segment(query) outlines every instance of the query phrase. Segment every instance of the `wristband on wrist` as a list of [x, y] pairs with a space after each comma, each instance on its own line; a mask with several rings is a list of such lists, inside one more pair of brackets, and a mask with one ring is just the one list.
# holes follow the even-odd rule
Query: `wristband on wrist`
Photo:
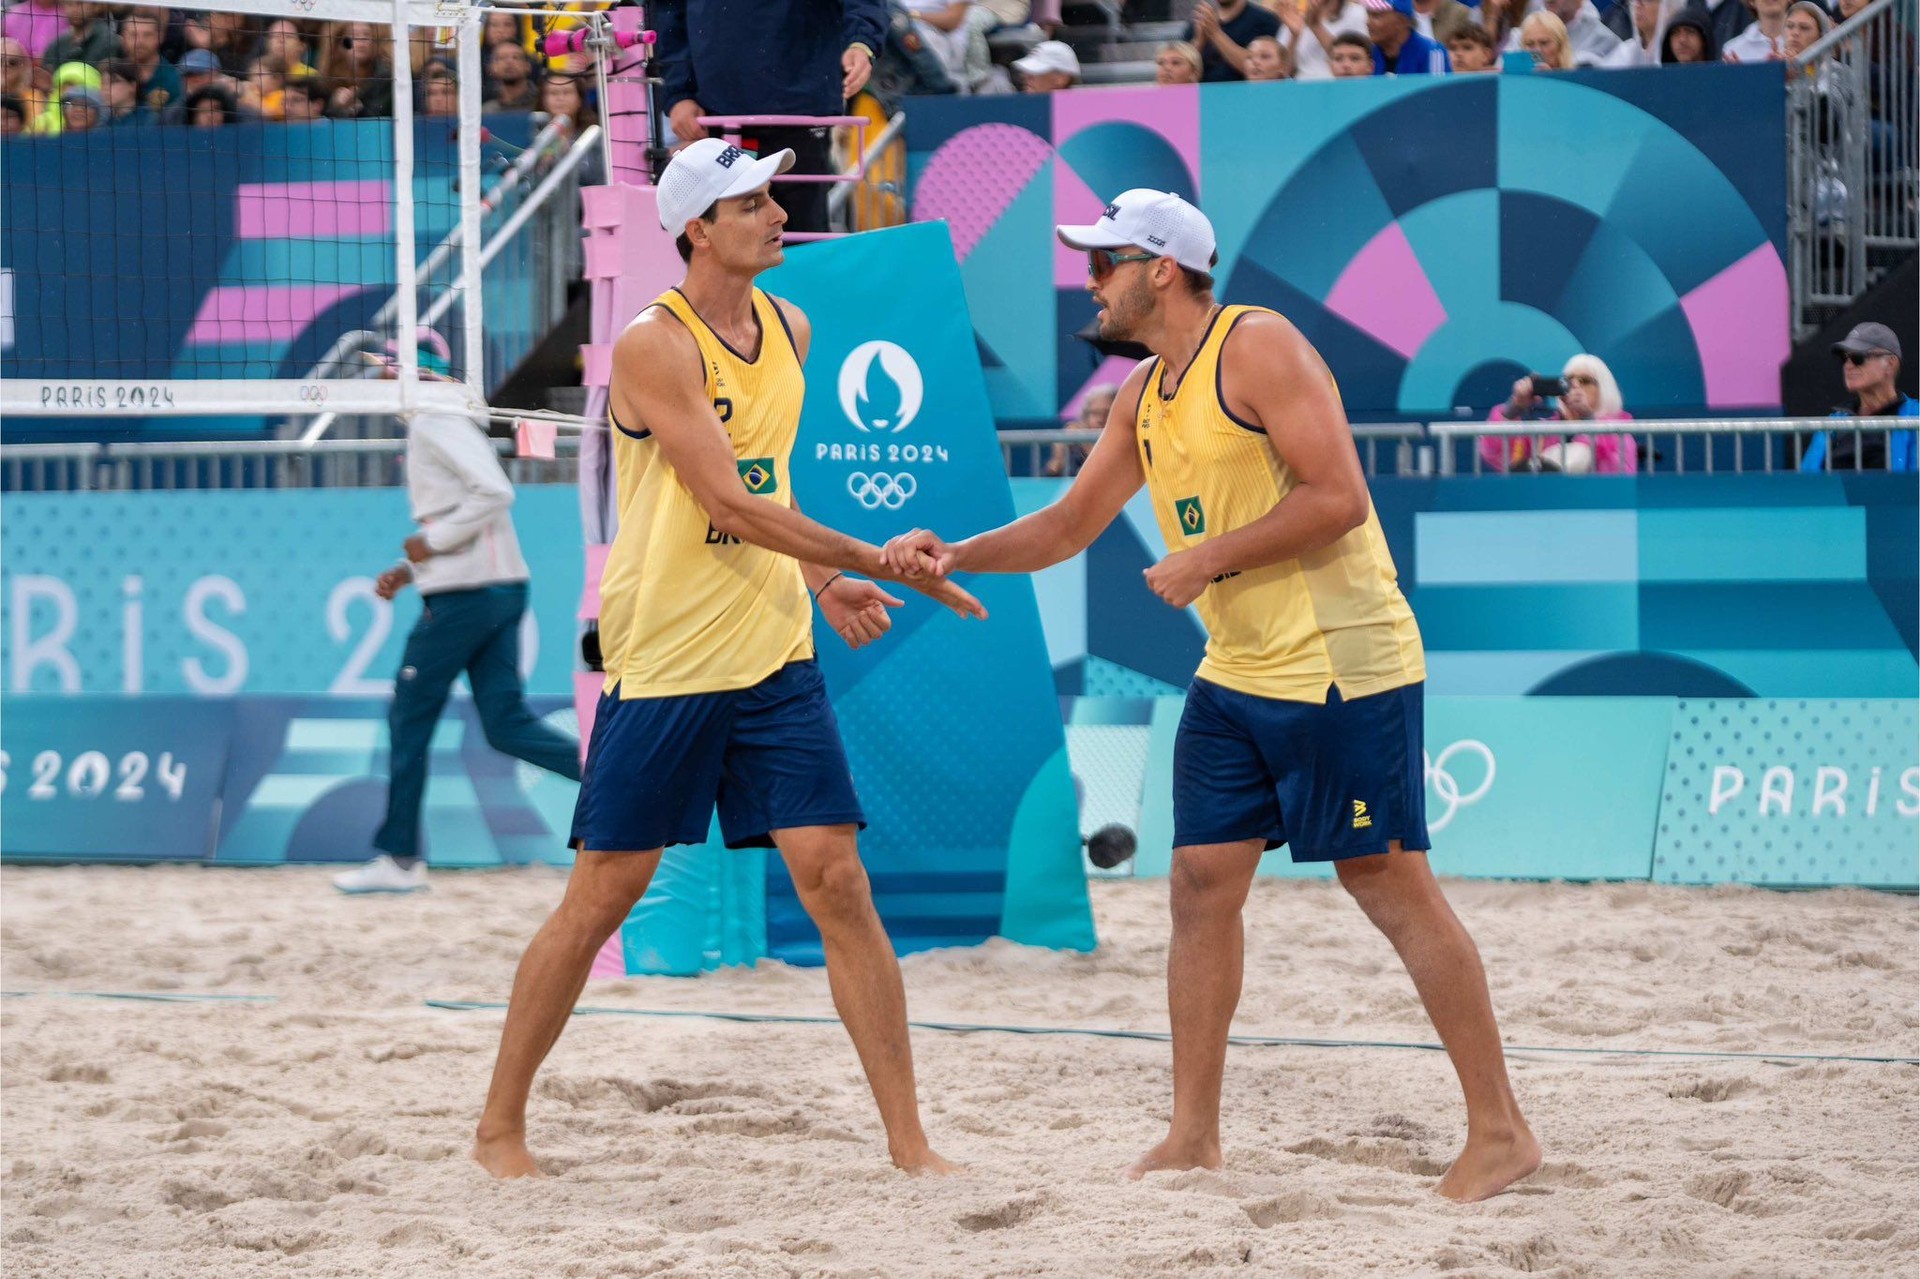
[[846, 51], [859, 50], [865, 54], [870, 62], [875, 60], [876, 55], [873, 49], [863, 42], [856, 41], [849, 43]]
[[845, 576], [844, 571], [837, 572], [827, 579], [818, 590], [813, 593], [813, 599], [817, 604], [834, 582]]

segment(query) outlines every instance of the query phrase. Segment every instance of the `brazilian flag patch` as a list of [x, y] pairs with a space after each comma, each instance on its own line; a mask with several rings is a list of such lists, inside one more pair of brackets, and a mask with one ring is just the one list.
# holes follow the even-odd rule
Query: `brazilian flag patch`
[[1190, 537], [1205, 533], [1206, 523], [1204, 511], [1200, 498], [1195, 496], [1176, 500], [1175, 505], [1176, 517], [1184, 534]]
[[740, 477], [748, 491], [756, 495], [769, 495], [777, 492], [777, 478], [773, 459], [769, 458], [738, 459], [737, 464]]

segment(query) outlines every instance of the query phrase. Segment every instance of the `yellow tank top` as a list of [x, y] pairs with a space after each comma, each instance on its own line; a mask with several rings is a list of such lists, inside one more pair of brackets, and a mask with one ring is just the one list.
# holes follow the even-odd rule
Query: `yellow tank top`
[[[1215, 580], [1195, 603], [1210, 638], [1198, 676], [1247, 695], [1323, 704], [1332, 685], [1348, 700], [1424, 680], [1423, 649], [1414, 616], [1398, 587], [1396, 569], [1371, 504], [1365, 522], [1332, 544], [1307, 556]], [[1138, 444], [1154, 510], [1170, 551], [1188, 548], [1252, 522], [1272, 509], [1297, 483], [1262, 431], [1236, 420], [1222, 402], [1218, 369], [1224, 342], [1241, 316], [1262, 308], [1230, 305], [1217, 315], [1171, 400], [1163, 397], [1164, 362], [1157, 362], [1143, 390], [1136, 424]]]
[[[751, 687], [790, 662], [812, 657], [811, 604], [798, 561], [718, 532], [647, 430], [633, 430], [612, 420], [620, 524], [602, 573], [599, 629], [608, 691], [617, 685], [622, 699], [690, 695]], [[761, 340], [756, 358], [747, 360], [713, 332], [676, 288], [652, 303], [674, 314], [694, 336], [706, 367], [706, 393], [730, 436], [742, 481], [752, 494], [792, 507], [789, 465], [804, 397], [804, 377], [790, 331], [773, 301], [756, 289], [752, 297]]]

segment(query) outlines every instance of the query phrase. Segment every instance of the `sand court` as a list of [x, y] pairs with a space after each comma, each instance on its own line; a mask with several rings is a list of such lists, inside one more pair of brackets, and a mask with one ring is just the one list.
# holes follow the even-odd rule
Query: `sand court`
[[[1764, 1057], [1613, 1056], [1514, 1050], [1514, 1084], [1547, 1151], [1541, 1173], [1490, 1203], [1459, 1208], [1429, 1193], [1463, 1137], [1464, 1114], [1443, 1055], [1386, 1047], [1236, 1046], [1225, 1081], [1226, 1168], [1122, 1182], [1119, 1170], [1161, 1135], [1170, 1101], [1167, 1045], [1113, 1037], [915, 1031], [922, 1101], [935, 1145], [970, 1165], [962, 1179], [914, 1182], [892, 1171], [852, 1049], [837, 1026], [614, 1015], [576, 1017], [536, 1086], [529, 1136], [550, 1178], [495, 1184], [464, 1157], [499, 1034], [500, 1012], [433, 1009], [425, 1000], [499, 1002], [526, 939], [560, 894], [559, 872], [445, 875], [422, 897], [351, 901], [331, 894], [320, 869], [4, 868], [4, 896], [4, 1226], [9, 1276], [760, 1276], [1509, 1275], [1890, 1275], [1914, 1271], [1920, 1066], [1801, 1058], [1920, 1056], [1920, 908], [1913, 898], [1850, 890], [1796, 893], [1622, 885], [1449, 883], [1449, 894], [1483, 950], [1507, 1042], [1539, 1049], [1657, 1049]], [[1164, 1032], [1165, 881], [1094, 883], [1101, 949], [1083, 957], [996, 943], [905, 960], [911, 1015], [918, 1021]], [[1258, 881], [1247, 909], [1247, 982], [1236, 1033], [1312, 1040], [1429, 1043], [1433, 1035], [1390, 949], [1332, 884]], [[700, 978], [593, 982], [584, 1004], [608, 1009], [831, 1016], [824, 972], [768, 964]], [[264, 998], [162, 1002], [81, 997], [75, 991]]]

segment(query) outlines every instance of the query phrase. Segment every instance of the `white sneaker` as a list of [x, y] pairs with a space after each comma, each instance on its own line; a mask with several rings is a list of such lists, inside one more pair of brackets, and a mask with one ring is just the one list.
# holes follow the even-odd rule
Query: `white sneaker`
[[333, 877], [333, 884], [339, 891], [349, 894], [388, 893], [406, 893], [428, 888], [427, 866], [424, 860], [415, 861], [410, 868], [403, 868], [389, 855], [383, 854], [357, 868]]

